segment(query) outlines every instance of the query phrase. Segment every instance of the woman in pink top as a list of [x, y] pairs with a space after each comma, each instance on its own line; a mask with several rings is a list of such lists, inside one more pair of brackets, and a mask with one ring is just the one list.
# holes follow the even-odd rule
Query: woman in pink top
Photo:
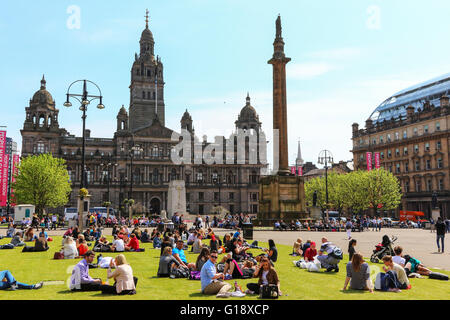
[[[120, 254], [114, 259], [112, 259], [110, 265], [108, 269], [107, 274], [108, 279], [114, 278], [115, 282], [114, 285], [101, 285], [100, 288], [103, 294], [116, 294], [121, 295], [132, 294], [136, 294], [136, 290], [137, 278], [133, 276], [133, 272], [131, 266], [128, 264], [124, 255]], [[115, 271], [110, 270], [115, 266]]]

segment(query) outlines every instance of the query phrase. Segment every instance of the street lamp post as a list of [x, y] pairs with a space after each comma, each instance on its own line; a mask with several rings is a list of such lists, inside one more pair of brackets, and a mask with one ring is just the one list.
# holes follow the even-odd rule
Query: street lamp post
[[330, 151], [326, 150], [322, 150], [319, 154], [318, 161], [319, 164], [324, 164], [325, 168], [326, 189], [326, 219], [329, 220], [328, 192], [328, 182], [327, 175], [328, 167], [328, 163], [333, 163], [333, 157]]
[[[79, 109], [83, 112], [82, 115], [82, 153], [81, 176], [80, 189], [85, 188], [85, 131], [86, 113], [88, 105], [94, 100], [99, 99], [99, 103], [96, 107], [101, 110], [105, 108], [102, 102], [103, 97], [100, 89], [97, 84], [91, 81], [87, 80], [77, 80], [70, 84], [67, 91], [66, 96], [66, 101], [63, 105], [68, 108], [72, 106], [72, 103], [70, 102], [70, 98], [73, 98], [81, 103]], [[81, 197], [78, 205], [79, 211], [79, 226], [82, 231], [83, 228], [83, 212], [89, 211], [88, 204], [87, 207], [81, 206], [82, 200]], [[75, 94], [70, 92], [73, 85], [82, 81], [83, 85], [82, 94]], [[91, 84], [95, 86], [99, 92], [99, 95], [89, 95], [87, 88], [87, 83]]]
[[[66, 94], [66, 101], [64, 104], [65, 107], [71, 107], [72, 103], [70, 102], [70, 98], [73, 98], [80, 102], [80, 106], [79, 108], [82, 112], [82, 131], [82, 162], [81, 167], [82, 171], [81, 178], [80, 189], [85, 187], [85, 130], [86, 114], [87, 108], [91, 101], [98, 99], [100, 101], [96, 108], [100, 109], [100, 110], [105, 108], [102, 102], [102, 96], [101, 91], [97, 84], [91, 81], [87, 80], [79, 80], [72, 82], [69, 87]], [[73, 85], [79, 82], [83, 82], [83, 89], [82, 94], [76, 94], [70, 93], [70, 90]], [[87, 83], [94, 85], [98, 90], [100, 95], [89, 95], [87, 89]]]

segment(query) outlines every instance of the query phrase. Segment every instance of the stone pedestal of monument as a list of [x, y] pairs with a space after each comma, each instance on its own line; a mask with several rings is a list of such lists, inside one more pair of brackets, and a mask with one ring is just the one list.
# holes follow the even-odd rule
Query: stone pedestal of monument
[[185, 215], [187, 214], [186, 209], [186, 197], [185, 180], [172, 180], [169, 184], [168, 194], [167, 207], [167, 219], [171, 219], [173, 215], [177, 212]]
[[322, 212], [320, 208], [318, 207], [308, 207], [310, 215], [309, 218], [311, 218], [313, 220], [319, 220], [323, 219], [322, 214]]
[[261, 226], [273, 226], [276, 220], [284, 220], [284, 222], [288, 223], [292, 220], [310, 218], [306, 210], [304, 183], [303, 178], [299, 176], [286, 176], [273, 175], [260, 178], [260, 191], [259, 210], [255, 224]]
[[90, 199], [91, 195], [88, 195], [82, 198], [78, 195], [78, 225], [80, 232], [82, 232], [86, 226], [85, 224], [89, 211], [90, 203]]

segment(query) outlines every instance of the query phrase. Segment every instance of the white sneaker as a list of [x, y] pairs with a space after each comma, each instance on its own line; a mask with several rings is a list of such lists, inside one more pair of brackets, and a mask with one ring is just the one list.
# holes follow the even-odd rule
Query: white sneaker
[[219, 293], [215, 296], [218, 298], [227, 298], [231, 296], [231, 292], [226, 292], [224, 293]]
[[295, 266], [298, 267], [297, 262], [298, 261], [292, 261]]

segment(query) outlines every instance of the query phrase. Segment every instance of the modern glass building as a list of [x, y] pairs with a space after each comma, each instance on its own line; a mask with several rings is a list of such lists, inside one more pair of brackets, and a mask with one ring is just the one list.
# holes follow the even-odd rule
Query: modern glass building
[[428, 101], [436, 107], [440, 107], [440, 97], [444, 95], [449, 95], [450, 89], [450, 73], [445, 74], [427, 81], [402, 90], [389, 97], [380, 104], [370, 116], [374, 123], [386, 120], [397, 119], [401, 116], [404, 120], [406, 117], [406, 108], [410, 105], [414, 107], [416, 112], [422, 107], [425, 101]]

